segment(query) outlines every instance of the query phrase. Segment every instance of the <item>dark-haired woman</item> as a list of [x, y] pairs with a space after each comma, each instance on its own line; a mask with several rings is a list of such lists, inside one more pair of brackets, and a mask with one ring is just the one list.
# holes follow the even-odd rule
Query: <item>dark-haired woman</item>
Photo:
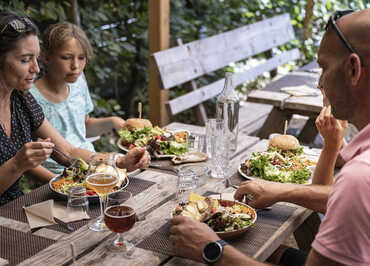
[[[34, 81], [39, 69], [37, 61], [40, 51], [37, 26], [27, 17], [21, 17], [11, 12], [5, 11], [0, 13], [0, 206], [22, 195], [18, 182], [21, 175], [26, 172], [40, 166], [50, 155], [58, 162], [63, 163], [63, 159], [52, 153], [54, 146], [71, 157], [80, 157], [86, 160], [92, 155], [90, 151], [77, 148], [68, 143], [52, 126], [45, 118], [41, 108], [28, 91]], [[117, 158], [117, 167], [126, 168], [130, 171], [148, 166], [150, 158], [145, 149], [134, 149], [125, 156]]]

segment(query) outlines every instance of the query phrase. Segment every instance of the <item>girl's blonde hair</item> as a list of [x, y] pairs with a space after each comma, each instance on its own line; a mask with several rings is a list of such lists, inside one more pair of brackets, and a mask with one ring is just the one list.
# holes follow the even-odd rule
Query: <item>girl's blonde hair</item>
[[43, 52], [49, 55], [53, 54], [56, 50], [63, 46], [64, 42], [65, 42], [73, 38], [79, 41], [79, 42], [88, 60], [92, 57], [93, 51], [90, 43], [85, 33], [81, 28], [74, 24], [67, 22], [59, 22], [48, 27], [46, 31], [43, 36], [42, 41]]

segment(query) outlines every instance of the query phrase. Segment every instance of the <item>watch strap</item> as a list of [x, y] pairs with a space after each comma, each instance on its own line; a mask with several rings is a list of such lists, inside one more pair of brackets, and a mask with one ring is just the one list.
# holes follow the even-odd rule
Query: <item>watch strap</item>
[[[225, 241], [221, 239], [218, 240], [214, 242], [209, 242], [203, 250], [203, 255], [202, 255], [204, 260], [208, 265], [212, 265], [218, 261], [222, 256], [224, 248], [224, 246], [228, 245], [229, 244]], [[220, 251], [220, 252], [217, 257], [217, 258], [214, 259], [208, 258], [206, 253], [205, 252], [207, 246], [211, 244], [215, 244], [219, 247]]]

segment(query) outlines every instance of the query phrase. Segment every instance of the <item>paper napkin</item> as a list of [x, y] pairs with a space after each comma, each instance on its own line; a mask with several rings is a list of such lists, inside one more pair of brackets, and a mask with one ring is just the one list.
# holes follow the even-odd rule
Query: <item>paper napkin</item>
[[52, 200], [48, 200], [43, 202], [32, 205], [27, 207], [23, 207], [25, 211], [27, 218], [29, 224], [31, 229], [36, 228], [42, 227], [50, 225], [55, 224], [54, 217], [58, 218], [64, 222], [68, 223], [71, 222], [90, 218], [86, 212], [81, 209], [71, 211], [67, 211], [67, 207], [63, 204], [59, 203], [56, 203]]
[[302, 86], [298, 86], [284, 87], [280, 89], [283, 92], [291, 95], [292, 96], [302, 97], [303, 96], [316, 96], [320, 95], [320, 91], [318, 89], [314, 89], [305, 85], [300, 85]]

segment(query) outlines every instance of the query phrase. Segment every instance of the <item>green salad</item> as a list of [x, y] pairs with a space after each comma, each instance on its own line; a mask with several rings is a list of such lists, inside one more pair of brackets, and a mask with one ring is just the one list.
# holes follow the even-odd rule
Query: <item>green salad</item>
[[142, 129], [137, 129], [133, 130], [123, 129], [119, 130], [119, 135], [121, 138], [121, 144], [128, 149], [131, 149], [135, 147], [146, 147], [151, 154], [158, 155], [179, 155], [183, 154], [187, 152], [187, 147], [186, 138], [188, 133], [185, 131], [174, 133], [165, 129], [164, 129], [157, 126], [152, 128], [146, 127]]
[[270, 149], [265, 152], [258, 152], [252, 153], [252, 156], [241, 165], [241, 169], [246, 175], [250, 175], [262, 178], [266, 180], [284, 183], [295, 183], [302, 184], [307, 183], [311, 176], [311, 170], [307, 167], [315, 163], [301, 156], [292, 154], [294, 153], [285, 154], [285, 156], [280, 153], [275, 149]]

